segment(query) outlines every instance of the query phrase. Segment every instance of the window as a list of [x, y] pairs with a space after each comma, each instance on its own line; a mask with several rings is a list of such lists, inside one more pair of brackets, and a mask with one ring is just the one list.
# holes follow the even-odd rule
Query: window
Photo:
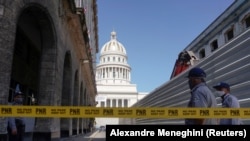
[[105, 107], [105, 102], [101, 101], [100, 105], [101, 103], [101, 107]]
[[83, 8], [83, 4], [82, 0], [75, 0], [76, 8]]
[[122, 107], [122, 99], [118, 99], [118, 107]]
[[242, 20], [242, 25], [245, 27], [243, 28], [247, 28], [250, 27], [250, 13], [248, 13]]
[[113, 78], [115, 78], [116, 77], [115, 72], [115, 70], [113, 70]]
[[201, 49], [199, 53], [199, 57], [202, 58], [206, 57], [205, 56], [205, 49]]
[[245, 21], [245, 26], [246, 28], [250, 27], [250, 16], [246, 18]]
[[128, 107], [128, 100], [126, 99], [124, 99], [124, 107]]
[[113, 99], [112, 102], [112, 107], [116, 107], [116, 99]]
[[107, 107], [110, 107], [110, 99], [107, 99], [107, 103], [106, 101]]
[[211, 50], [212, 52], [218, 48], [218, 42], [219, 41], [215, 40], [210, 44]]
[[233, 30], [234, 28], [233, 27], [231, 28], [227, 31], [225, 33], [226, 42], [230, 40], [234, 37], [234, 31]]
[[113, 57], [113, 61], [115, 62], [115, 57]]

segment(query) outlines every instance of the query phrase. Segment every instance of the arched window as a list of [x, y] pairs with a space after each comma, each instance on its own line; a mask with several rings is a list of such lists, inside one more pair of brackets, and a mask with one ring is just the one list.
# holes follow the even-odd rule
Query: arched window
[[199, 53], [199, 57], [202, 58], [206, 57], [205, 56], [205, 49], [201, 49]]
[[110, 99], [107, 99], [106, 103], [107, 105], [105, 106], [110, 107]]
[[215, 40], [210, 44], [211, 49], [211, 53], [212, 52], [218, 48], [218, 43], [217, 39]]
[[224, 35], [225, 37], [225, 41], [227, 42], [233, 38], [234, 36], [234, 26], [231, 27], [231, 28], [226, 31]]
[[242, 19], [242, 23], [245, 29], [250, 27], [250, 13], [249, 13]]

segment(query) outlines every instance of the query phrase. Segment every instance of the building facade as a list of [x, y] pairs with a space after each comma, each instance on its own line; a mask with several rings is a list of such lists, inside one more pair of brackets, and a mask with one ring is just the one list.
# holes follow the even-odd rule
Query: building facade
[[[100, 53], [99, 63], [96, 68], [96, 78], [97, 90], [98, 96], [97, 94], [96, 101], [98, 102], [97, 107], [129, 107], [144, 97], [148, 93], [138, 93], [137, 89], [136, 84], [131, 84], [131, 68], [128, 62], [128, 58], [126, 50], [122, 43], [119, 42], [115, 31], [111, 31], [111, 40], [106, 43], [102, 46]], [[117, 118], [96, 118], [96, 127], [103, 126], [110, 124], [125, 124], [121, 119]]]
[[[21, 90], [25, 96], [24, 104], [27, 105], [70, 106], [95, 106], [95, 97], [97, 93], [95, 81], [94, 68], [95, 57], [98, 50], [97, 5], [95, 0], [77, 0], [73, 1], [65, 0], [29, 0], [25, 1], [21, 0], [13, 1], [0, 1], [0, 77], [0, 105], [6, 105], [12, 101], [12, 96], [14, 92], [16, 85], [19, 84]], [[82, 134], [89, 129], [88, 125], [89, 119], [79, 118], [70, 119], [68, 118], [26, 118], [26, 123], [25, 140], [47, 141], [54, 140], [58, 140], [63, 137]], [[0, 135], [1, 139], [7, 139], [7, 118], [0, 118]], [[35, 98], [36, 102], [31, 102], [29, 97]]]

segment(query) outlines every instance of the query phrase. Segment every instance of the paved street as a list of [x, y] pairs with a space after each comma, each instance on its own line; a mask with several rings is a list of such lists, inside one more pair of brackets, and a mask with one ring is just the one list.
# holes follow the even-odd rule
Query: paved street
[[105, 135], [106, 137], [106, 132], [105, 131], [101, 131], [97, 130], [97, 131], [93, 133], [93, 134], [88, 137], [86, 136], [84, 140], [85, 141], [105, 141], [106, 140], [105, 137], [106, 139]]
[[61, 139], [61, 141], [105, 141], [106, 139], [105, 140], [106, 133], [105, 131], [101, 131], [97, 130], [91, 133], [86, 134], [86, 135], [71, 137], [72, 138]]

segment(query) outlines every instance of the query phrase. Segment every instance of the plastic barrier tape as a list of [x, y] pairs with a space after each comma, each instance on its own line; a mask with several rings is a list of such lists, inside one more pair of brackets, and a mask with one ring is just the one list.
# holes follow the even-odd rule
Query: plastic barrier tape
[[33, 117], [64, 118], [81, 118], [108, 117], [115, 118], [113, 117], [124, 118], [250, 118], [250, 108], [193, 108], [159, 107], [140, 107], [118, 108], [106, 108], [102, 107], [72, 106], [22, 106], [0, 105], [0, 117], [14, 117], [18, 116], [25, 117]]

